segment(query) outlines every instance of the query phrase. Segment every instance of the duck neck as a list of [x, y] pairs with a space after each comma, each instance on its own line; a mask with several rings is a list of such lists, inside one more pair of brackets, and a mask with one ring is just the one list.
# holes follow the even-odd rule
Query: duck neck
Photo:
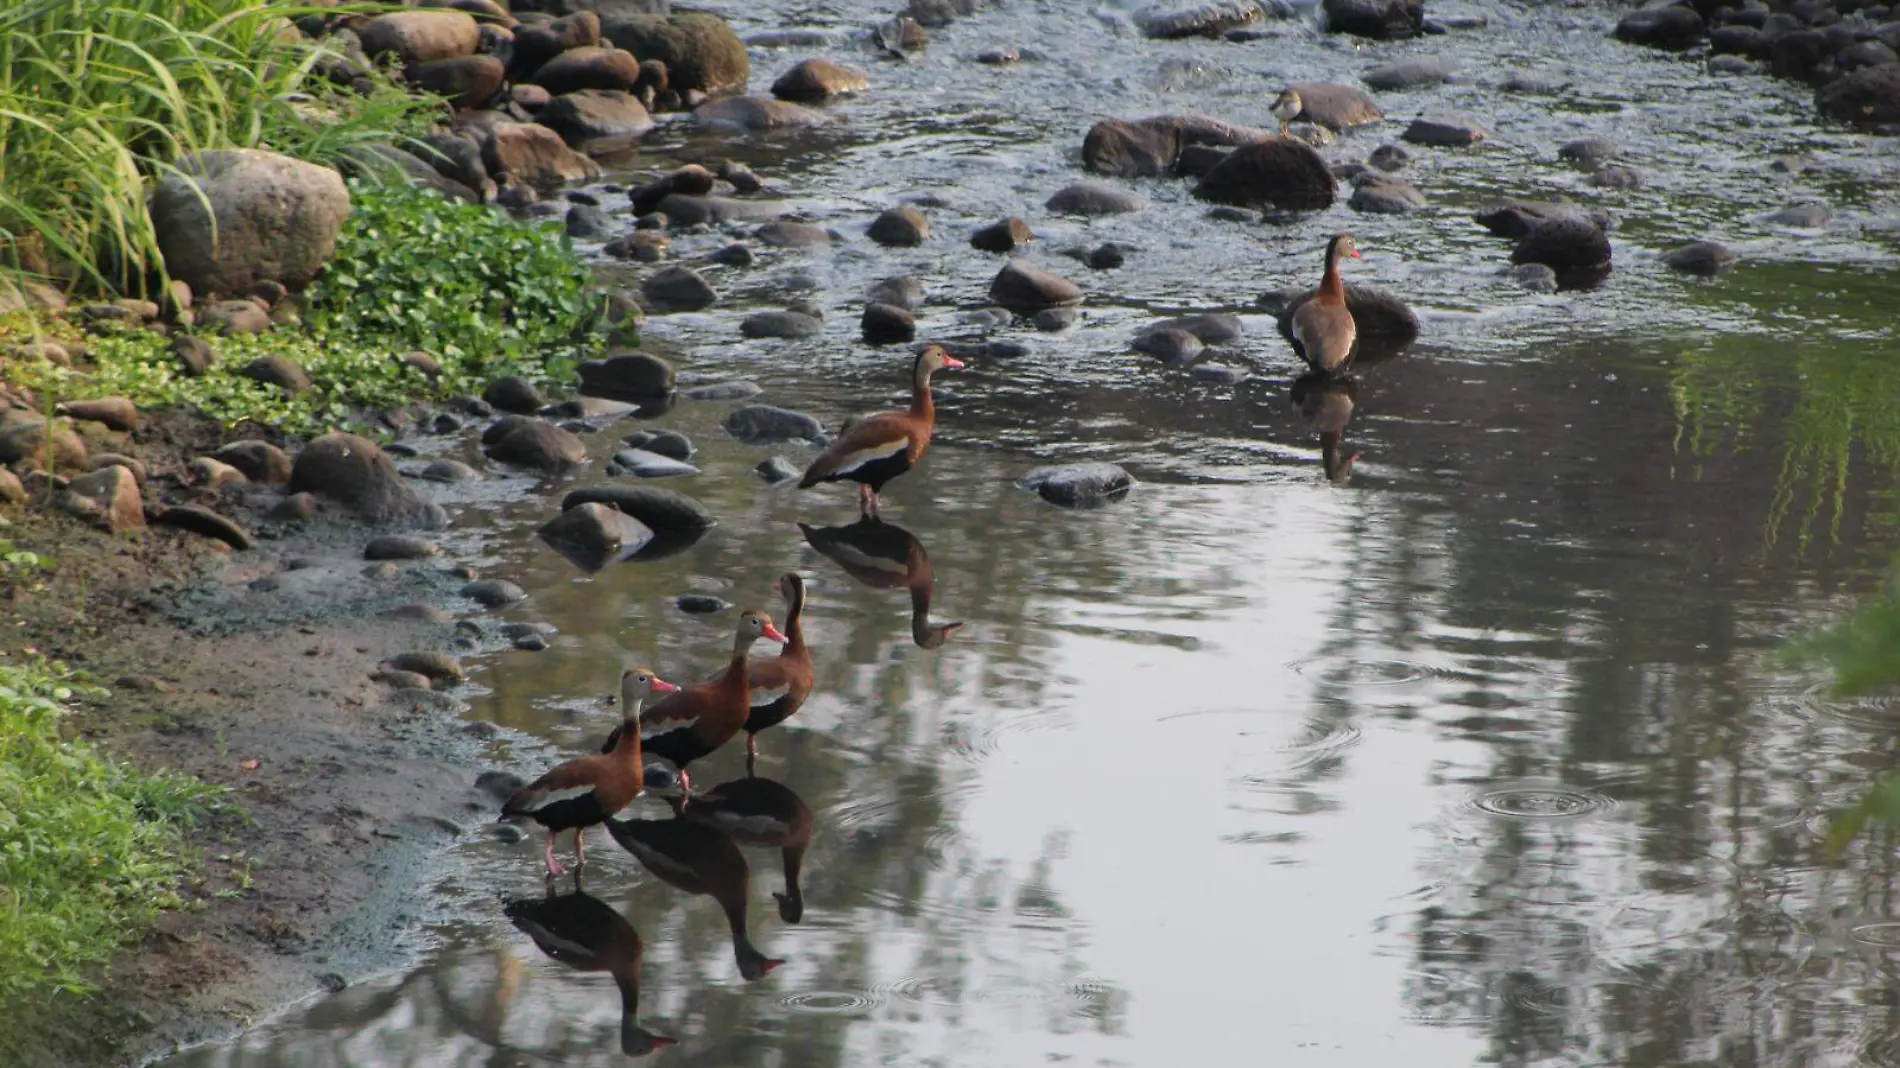
[[934, 403], [931, 392], [931, 371], [921, 355], [915, 365], [913, 375], [913, 396], [910, 408], [911, 414], [925, 418], [934, 418]]
[[1319, 289], [1319, 296], [1331, 299], [1343, 300], [1344, 288], [1339, 268], [1340, 264], [1340, 254], [1338, 242], [1331, 242], [1327, 247], [1324, 271]]
[[804, 653], [805, 643], [802, 631], [802, 615], [805, 605], [806, 594], [803, 584], [793, 587], [793, 593], [788, 600], [786, 620], [783, 630], [787, 640], [782, 649], [780, 656], [794, 656]]
[[749, 680], [748, 653], [754, 639], [742, 635], [735, 640], [727, 671], [723, 680], [726, 685], [743, 692], [747, 689]]
[[640, 724], [644, 698], [633, 694], [632, 687], [623, 688], [622, 699], [623, 710], [622, 726], [613, 754], [625, 764], [638, 768], [642, 766], [642, 744]]

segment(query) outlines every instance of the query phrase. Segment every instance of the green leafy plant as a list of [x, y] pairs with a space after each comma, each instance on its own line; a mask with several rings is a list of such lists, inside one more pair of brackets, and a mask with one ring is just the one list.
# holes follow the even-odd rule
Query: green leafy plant
[[0, 664], [0, 1010], [35, 995], [86, 990], [88, 972], [104, 963], [115, 949], [136, 936], [160, 911], [181, 905], [176, 887], [189, 868], [181, 835], [216, 803], [220, 792], [191, 778], [170, 774], [143, 775], [110, 760], [88, 745], [60, 740], [58, 726], [73, 699], [95, 692], [58, 663], [40, 662]]

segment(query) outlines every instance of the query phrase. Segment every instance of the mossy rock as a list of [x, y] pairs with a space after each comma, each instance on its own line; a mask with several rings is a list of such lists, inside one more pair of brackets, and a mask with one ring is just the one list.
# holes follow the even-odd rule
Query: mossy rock
[[660, 60], [667, 67], [669, 89], [682, 93], [696, 89], [710, 94], [744, 89], [749, 79], [749, 60], [745, 46], [725, 19], [703, 11], [666, 15], [625, 15], [605, 23], [604, 34], [615, 46], [633, 53], [642, 60]]

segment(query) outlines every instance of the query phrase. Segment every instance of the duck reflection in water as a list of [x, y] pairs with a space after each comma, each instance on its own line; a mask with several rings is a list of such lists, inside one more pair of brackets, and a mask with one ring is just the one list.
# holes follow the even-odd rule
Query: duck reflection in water
[[912, 636], [916, 645], [930, 650], [942, 646], [963, 623], [932, 624], [928, 616], [934, 589], [934, 570], [922, 542], [904, 528], [876, 517], [866, 517], [846, 527], [815, 527], [801, 522], [799, 526], [809, 544], [820, 553], [838, 564], [857, 581], [874, 589], [908, 589], [912, 605]]
[[612, 837], [658, 879], [686, 893], [713, 897], [723, 909], [730, 929], [736, 961], [744, 979], [758, 980], [785, 962], [764, 956], [752, 943], [747, 932], [746, 912], [749, 888], [749, 867], [729, 833], [708, 824], [677, 816], [668, 820], [627, 819], [607, 821]]
[[1343, 433], [1355, 408], [1359, 386], [1356, 377], [1335, 377], [1323, 372], [1314, 371], [1301, 376], [1292, 383], [1290, 394], [1292, 401], [1299, 407], [1302, 418], [1317, 432], [1324, 475], [1333, 484], [1343, 486], [1349, 482], [1357, 453], [1341, 451]]
[[774, 893], [781, 919], [788, 923], [799, 923], [804, 907], [799, 880], [802, 862], [813, 831], [813, 813], [800, 796], [782, 783], [765, 777], [749, 777], [725, 782], [685, 800], [680, 812], [683, 818], [722, 830], [739, 846], [780, 850], [785, 886], [784, 893]]
[[622, 1053], [632, 1057], [642, 1057], [662, 1047], [676, 1045], [677, 1039], [654, 1034], [638, 1026], [639, 974], [644, 952], [643, 941], [632, 925], [615, 909], [577, 888], [570, 893], [509, 901], [504, 909], [512, 924], [530, 937], [545, 955], [580, 972], [609, 972], [620, 993], [622, 1010], [620, 1040]]

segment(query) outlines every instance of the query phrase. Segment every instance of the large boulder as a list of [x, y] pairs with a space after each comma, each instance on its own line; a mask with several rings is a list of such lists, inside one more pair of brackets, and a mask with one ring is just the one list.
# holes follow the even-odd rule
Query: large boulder
[[470, 55], [476, 52], [480, 42], [480, 26], [471, 15], [459, 11], [435, 9], [393, 12], [372, 18], [358, 33], [364, 52], [372, 60], [389, 53], [406, 65]]
[[1377, 39], [1406, 39], [1420, 34], [1423, 21], [1423, 0], [1324, 0], [1323, 7], [1327, 27], [1330, 31]]
[[1269, 207], [1285, 210], [1319, 210], [1332, 205], [1337, 183], [1327, 162], [1312, 147], [1291, 138], [1277, 138], [1240, 147], [1217, 164], [1195, 188], [1195, 195], [1211, 202], [1246, 207]]
[[1511, 256], [1513, 264], [1540, 263], [1560, 272], [1606, 268], [1611, 264], [1612, 249], [1607, 234], [1590, 219], [1580, 213], [1563, 213], [1540, 220], [1519, 240]]
[[1019, 314], [1031, 314], [1046, 308], [1074, 304], [1082, 299], [1082, 291], [1074, 282], [1022, 260], [1011, 260], [998, 272], [989, 290], [990, 300]]
[[1693, 8], [1673, 5], [1647, 6], [1628, 13], [1617, 23], [1614, 36], [1627, 42], [1672, 50], [1686, 49], [1706, 37], [1706, 26], [1702, 17]]
[[512, 52], [509, 59], [510, 75], [517, 81], [529, 81], [542, 65], [570, 49], [599, 45], [601, 38], [601, 19], [594, 11], [580, 11], [568, 16], [533, 25], [524, 24], [515, 30]]
[[340, 175], [332, 169], [264, 150], [238, 149], [193, 153], [180, 159], [177, 170], [161, 177], [151, 199], [150, 212], [157, 241], [170, 277], [185, 282], [198, 299], [244, 292], [260, 281], [274, 281], [295, 290], [310, 282], [332, 255], [338, 234], [350, 211], [350, 195]]
[[813, 57], [801, 61], [776, 79], [771, 88], [772, 94], [780, 99], [796, 101], [813, 101], [862, 92], [869, 88], [868, 78], [863, 71], [820, 57]]
[[1817, 105], [1822, 114], [1838, 121], [1867, 125], [1900, 123], [1900, 66], [1887, 65], [1863, 67], [1823, 87], [1817, 94]]
[[584, 90], [632, 91], [640, 77], [640, 63], [633, 53], [617, 48], [594, 46], [581, 46], [566, 51], [542, 65], [534, 76], [534, 83], [557, 95]]
[[[1402, 299], [1387, 291], [1372, 286], [1348, 284], [1346, 288], [1347, 306], [1355, 321], [1356, 339], [1353, 360], [1358, 362], [1395, 355], [1416, 340], [1420, 331], [1420, 322], [1416, 314]], [[1310, 289], [1286, 304], [1277, 315], [1277, 324], [1280, 332], [1301, 359], [1305, 359], [1303, 346], [1293, 335], [1291, 323], [1297, 309], [1317, 295], [1317, 289]]]
[[570, 182], [590, 181], [601, 177], [601, 168], [592, 159], [569, 148], [560, 135], [548, 127], [529, 123], [503, 123], [491, 128], [483, 145], [483, 160], [491, 175], [509, 174], [540, 191], [551, 192]]
[[505, 68], [502, 61], [491, 55], [470, 55], [432, 61], [418, 65], [409, 72], [409, 83], [423, 90], [445, 97], [454, 108], [463, 109], [484, 107], [498, 92], [505, 78]]
[[750, 73], [747, 49], [724, 18], [707, 12], [687, 12], [668, 16], [648, 15], [615, 16], [604, 21], [603, 32], [606, 38], [644, 60], [659, 60], [666, 66], [669, 89], [683, 94], [692, 91], [712, 93], [745, 89]]
[[1306, 82], [1290, 86], [1300, 94], [1303, 109], [1295, 120], [1309, 122], [1337, 131], [1381, 121], [1385, 116], [1370, 96], [1361, 89], [1334, 83]]
[[297, 453], [288, 487], [289, 494], [307, 493], [336, 502], [370, 523], [412, 523], [421, 521], [428, 513], [427, 506], [406, 482], [391, 459], [374, 442], [356, 435], [336, 432], [309, 442]]
[[554, 130], [572, 146], [600, 140], [631, 140], [646, 135], [655, 125], [650, 114], [637, 98], [628, 92], [587, 89], [555, 96], [536, 116], [536, 121]]

